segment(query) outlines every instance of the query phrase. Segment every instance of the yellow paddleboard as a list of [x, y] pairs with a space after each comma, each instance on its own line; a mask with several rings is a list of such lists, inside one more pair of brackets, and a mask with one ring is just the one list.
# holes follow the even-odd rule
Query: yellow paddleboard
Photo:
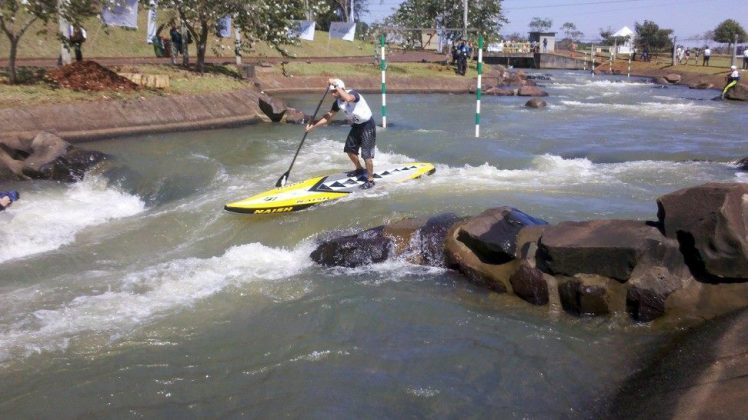
[[[366, 176], [354, 177], [348, 177], [344, 172], [330, 175], [312, 178], [301, 182], [270, 190], [239, 201], [229, 203], [224, 206], [225, 210], [232, 212], [255, 214], [267, 214], [297, 211], [313, 205], [341, 198], [360, 190], [359, 188], [366, 180]], [[373, 177], [376, 183], [375, 188], [382, 188], [384, 184], [401, 182], [432, 174], [436, 171], [434, 165], [430, 163], [407, 163], [383, 168], [378, 168]]]

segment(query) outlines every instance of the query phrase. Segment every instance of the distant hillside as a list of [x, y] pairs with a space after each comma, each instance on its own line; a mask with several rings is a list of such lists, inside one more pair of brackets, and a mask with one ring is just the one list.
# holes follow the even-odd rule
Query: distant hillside
[[[145, 42], [147, 18], [145, 12], [141, 10], [138, 21], [139, 30], [134, 30], [115, 27], [104, 28], [98, 18], [90, 19], [86, 27], [88, 39], [83, 48], [85, 57], [149, 57], [154, 55], [153, 47]], [[317, 31], [314, 41], [302, 41], [299, 46], [290, 45], [286, 47], [290, 54], [300, 57], [375, 55], [374, 44], [360, 41], [349, 42], [336, 39], [330, 40], [328, 33]], [[40, 33], [46, 26], [39, 24], [33, 25], [22, 39], [18, 54], [19, 58], [54, 58], [58, 56], [60, 43], [56, 39], [57, 22], [46, 25], [47, 33]], [[208, 43], [208, 56], [234, 57], [234, 38], [223, 39], [211, 36]], [[249, 55], [256, 56], [278, 57], [282, 55], [273, 48], [263, 43], [255, 43]], [[9, 44], [6, 36], [0, 32], [0, 58], [7, 58], [9, 51]], [[160, 34], [168, 39], [168, 27]], [[195, 56], [195, 46], [191, 44], [191, 55]]]

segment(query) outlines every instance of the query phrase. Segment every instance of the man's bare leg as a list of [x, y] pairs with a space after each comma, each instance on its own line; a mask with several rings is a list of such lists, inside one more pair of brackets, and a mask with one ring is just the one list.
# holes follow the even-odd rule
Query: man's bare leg
[[365, 163], [368, 176], [368, 180], [373, 180], [373, 173], [374, 175], [373, 168], [373, 159], [365, 159]]
[[355, 166], [355, 169], [363, 169], [363, 168], [360, 162], [359, 157], [358, 155], [350, 152], [347, 152], [348, 156]]

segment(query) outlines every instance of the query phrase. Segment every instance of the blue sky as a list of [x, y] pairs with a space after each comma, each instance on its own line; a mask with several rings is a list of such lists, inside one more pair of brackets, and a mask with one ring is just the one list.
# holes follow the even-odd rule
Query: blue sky
[[[673, 29], [679, 39], [691, 38], [715, 27], [724, 20], [730, 18], [737, 20], [748, 31], [748, 0], [503, 0], [503, 7], [510, 22], [504, 26], [501, 32], [505, 34], [516, 32], [527, 34], [529, 21], [534, 17], [551, 18], [553, 22], [552, 30], [560, 32], [559, 27], [566, 22], [572, 22], [583, 32], [585, 38], [599, 38], [599, 29], [610, 27], [614, 32], [625, 25], [633, 30], [635, 21], [642, 22], [646, 19], [654, 21], [662, 28]], [[372, 22], [390, 14], [392, 9], [398, 5], [401, 0], [368, 0], [371, 14], [363, 20]]]

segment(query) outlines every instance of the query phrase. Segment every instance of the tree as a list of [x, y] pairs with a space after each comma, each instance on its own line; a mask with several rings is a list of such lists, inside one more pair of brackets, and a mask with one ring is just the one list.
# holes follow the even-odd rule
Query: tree
[[79, 25], [83, 19], [98, 13], [93, 0], [70, 0], [66, 1], [52, 0], [0, 0], [0, 29], [8, 37], [10, 46], [8, 67], [9, 71], [9, 84], [17, 84], [17, 55], [19, 42], [33, 24], [37, 22], [46, 23], [61, 16], [72, 24]]
[[740, 43], [745, 42], [747, 37], [746, 32], [738, 22], [732, 19], [727, 19], [721, 23], [714, 29], [712, 39], [717, 42], [728, 44], [728, 49], [729, 51], [735, 39], [736, 34], [737, 36], [737, 42]]
[[545, 32], [549, 31], [552, 26], [552, 19], [548, 18], [543, 19], [538, 17], [533, 17], [532, 21], [530, 22], [529, 27], [533, 32]]
[[641, 49], [646, 46], [654, 50], [660, 50], [672, 48], [672, 42], [670, 38], [672, 31], [671, 29], [660, 29], [656, 23], [651, 21], [646, 20], [641, 24], [635, 22], [635, 31], [637, 35], [636, 39], [637, 47]]
[[10, 43], [9, 56], [9, 83], [14, 85], [17, 81], [16, 61], [19, 41], [30, 27], [37, 21], [48, 22], [52, 17], [56, 15], [57, 7], [57, 0], [30, 0], [25, 2], [20, 0], [0, 0], [0, 28], [8, 38]]
[[[327, 8], [325, 13], [317, 14], [316, 23], [321, 30], [329, 30], [330, 24], [331, 22], [342, 21], [347, 21], [350, 5], [350, 0], [326, 0], [325, 4]], [[353, 16], [352, 17], [354, 22], [361, 23], [361, 17], [369, 12], [368, 5], [368, 0], [354, 0]], [[359, 35], [359, 26], [357, 25], [356, 34]]]
[[614, 45], [615, 41], [614, 37], [612, 37], [613, 32], [610, 26], [606, 29], [600, 28], [599, 30], [599, 34], [602, 40], [601, 44], [604, 45], [610, 46]]
[[[385, 19], [385, 24], [405, 28], [463, 28], [463, 2], [445, 2], [441, 0], [405, 0], [392, 15]], [[487, 42], [492, 42], [499, 39], [499, 31], [502, 25], [507, 22], [502, 12], [501, 5], [501, 0], [468, 0], [468, 27], [473, 28], [483, 35]], [[422, 37], [421, 31], [403, 31], [401, 35], [407, 44], [413, 46], [420, 46]], [[457, 39], [466, 35], [458, 31], [446, 33], [448, 39]]]
[[[197, 58], [196, 67], [199, 72], [204, 72], [204, 66], [209, 33], [217, 26], [219, 20], [226, 16], [233, 16], [233, 25], [243, 32], [248, 38], [267, 42], [283, 53], [281, 45], [295, 42], [288, 37], [287, 29], [290, 25], [291, 20], [305, 18], [304, 0], [286, 0], [281, 2], [270, 0], [166, 0], [159, 3], [160, 7], [170, 8], [176, 10], [181, 20], [186, 26], [189, 33], [196, 43], [197, 51]], [[311, 1], [307, 6], [314, 11], [322, 10], [322, 1]]]

